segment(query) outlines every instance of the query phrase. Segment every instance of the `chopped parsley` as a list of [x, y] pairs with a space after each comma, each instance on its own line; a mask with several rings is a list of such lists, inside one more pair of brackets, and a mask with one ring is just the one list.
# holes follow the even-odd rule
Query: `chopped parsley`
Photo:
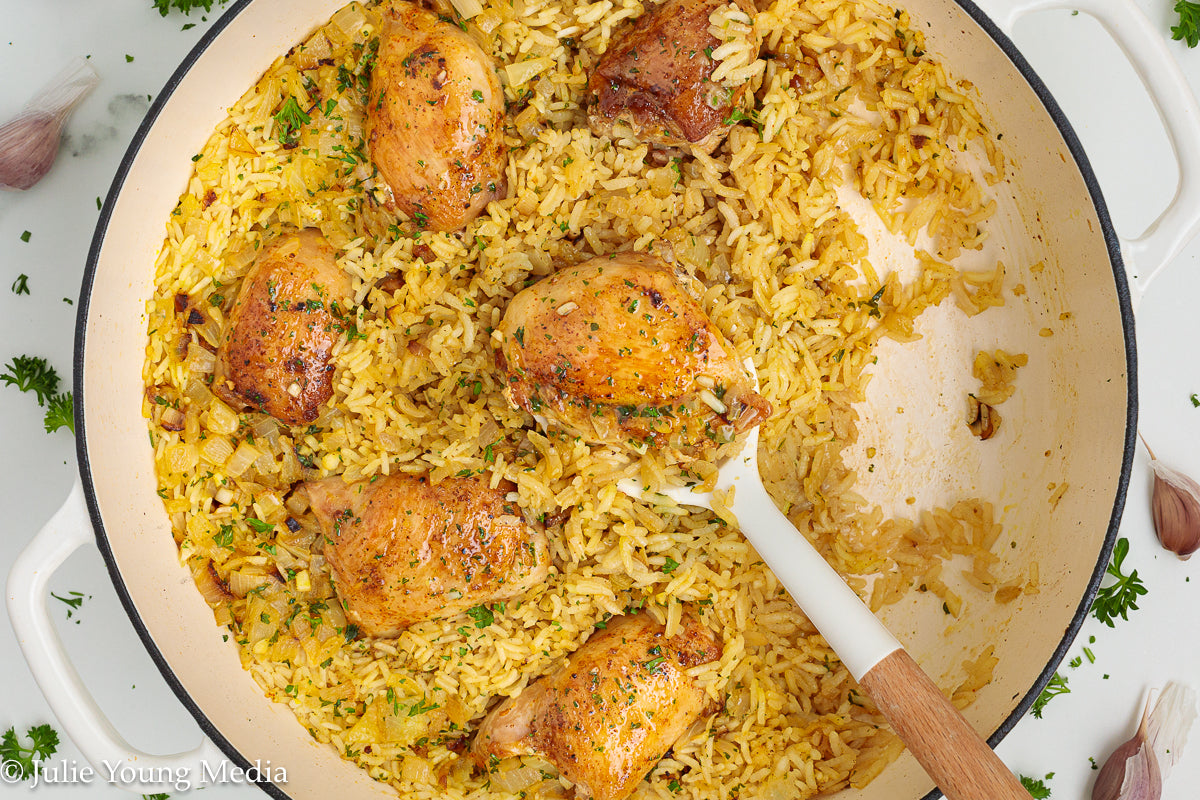
[[[28, 286], [28, 275], [21, 273], [13, 283], [11, 287], [12, 292], [17, 295], [25, 294], [29, 296], [30, 292]], [[1196, 398], [1194, 394], [1192, 398]]]
[[214, 5], [222, 6], [229, 0], [153, 0], [152, 8], [159, 11], [160, 16], [166, 17], [171, 10], [177, 10], [188, 16], [193, 9], [199, 9], [205, 12], [210, 12]]
[[1044, 800], [1050, 797], [1050, 789], [1045, 785], [1044, 781], [1052, 778], [1055, 773], [1049, 773], [1042, 779], [1036, 779], [1020, 774], [1019, 779], [1022, 785], [1029, 793], [1034, 800]]
[[407, 716], [411, 717], [431, 711], [440, 707], [438, 703], [427, 702], [424, 695], [418, 702], [409, 708]]
[[481, 604], [468, 609], [466, 613], [475, 621], [475, 626], [482, 629], [491, 625], [494, 621], [494, 615], [491, 609], [485, 605]]
[[76, 611], [80, 610], [86, 596], [82, 593], [77, 591], [69, 591], [66, 597], [60, 596], [52, 592], [51, 596], [68, 606], [67, 617], [70, 620]]
[[275, 527], [274, 525], [254, 518], [247, 518], [246, 521], [248, 525], [258, 533], [267, 533], [273, 531]]

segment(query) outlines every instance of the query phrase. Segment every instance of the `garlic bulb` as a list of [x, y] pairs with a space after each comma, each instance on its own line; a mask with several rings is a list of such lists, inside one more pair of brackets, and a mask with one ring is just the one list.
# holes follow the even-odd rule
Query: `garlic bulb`
[[1152, 499], [1152, 510], [1154, 527], [1161, 544], [1185, 561], [1200, 547], [1200, 484], [1183, 474], [1163, 464], [1155, 458], [1153, 451], [1147, 446], [1151, 459], [1150, 465], [1155, 475]]
[[1092, 800], [1159, 800], [1162, 793], [1162, 784], [1183, 750], [1190, 727], [1196, 716], [1196, 694], [1192, 688], [1170, 681], [1151, 710], [1148, 699], [1136, 734], [1116, 749], [1101, 768], [1093, 787]]
[[63, 125], [74, 107], [92, 90], [99, 80], [98, 75], [84, 59], [76, 58], [32, 99], [15, 118], [0, 127], [0, 188], [24, 190], [33, 186], [48, 172], [57, 157]]

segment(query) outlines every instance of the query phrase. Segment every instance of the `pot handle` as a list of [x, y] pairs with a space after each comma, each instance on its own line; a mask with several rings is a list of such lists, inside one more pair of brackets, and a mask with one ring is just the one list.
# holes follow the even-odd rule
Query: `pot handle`
[[63, 729], [97, 771], [97, 776], [133, 793], [178, 792], [186, 785], [197, 787], [205, 775], [215, 775], [224, 755], [206, 738], [192, 751], [171, 755], [151, 755], [135, 749], [119, 734], [92, 697], [67, 654], [48, 609], [48, 586], [51, 575], [79, 547], [95, 540], [81, 483], [78, 476], [65, 502], [15, 560], [7, 581], [7, 610], [19, 644], [37, 682]]
[[1179, 166], [1179, 181], [1172, 199], [1164, 211], [1139, 237], [1121, 240], [1136, 301], [1165, 266], [1174, 259], [1200, 230], [1200, 107], [1179, 65], [1168, 49], [1166, 41], [1155, 26], [1132, 0], [974, 0], [994, 22], [1009, 36], [1020, 18], [1032, 12], [1055, 9], [1081, 11], [1093, 17], [1108, 31], [1130, 62], [1146, 89], [1159, 114]]

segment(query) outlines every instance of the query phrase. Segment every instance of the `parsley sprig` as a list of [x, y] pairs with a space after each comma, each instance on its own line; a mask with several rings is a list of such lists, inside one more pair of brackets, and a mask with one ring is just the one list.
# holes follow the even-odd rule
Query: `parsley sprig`
[[1035, 718], [1041, 718], [1043, 710], [1047, 703], [1056, 696], [1070, 692], [1067, 677], [1056, 672], [1042, 692], [1032, 705], [1032, 713]]
[[1183, 0], [1178, 0], [1173, 8], [1179, 16], [1179, 25], [1171, 27], [1172, 39], [1177, 40], [1184, 40], [1188, 47], [1195, 48], [1200, 42], [1200, 3]]
[[5, 371], [0, 374], [0, 381], [10, 386], [15, 386], [20, 392], [35, 392], [39, 406], [45, 407], [44, 426], [48, 434], [66, 426], [74, 435], [73, 397], [72, 392], [58, 393], [60, 379], [54, 368], [48, 364], [43, 357], [17, 356], [5, 367]]
[[15, 764], [19, 770], [18, 780], [25, 780], [35, 774], [35, 761], [44, 761], [56, 752], [59, 742], [59, 735], [48, 723], [28, 728], [25, 735], [31, 744], [27, 747], [22, 745], [18, 739], [15, 729], [11, 727], [0, 738], [0, 762], [4, 765], [6, 778], [11, 778], [18, 773], [8, 764]]
[[0, 373], [0, 380], [10, 386], [15, 386], [22, 392], [36, 392], [39, 406], [44, 406], [47, 400], [53, 397], [59, 386], [59, 377], [53, 367], [49, 365], [45, 359], [40, 357], [17, 356], [7, 365], [4, 373]]
[[74, 435], [75, 431], [75, 422], [73, 412], [73, 392], [67, 392], [60, 394], [56, 394], [49, 399], [43, 422], [46, 433], [52, 433], [65, 427]]
[[1147, 594], [1147, 589], [1139, 577], [1136, 569], [1125, 575], [1122, 569], [1124, 560], [1128, 553], [1129, 545], [1127, 538], [1120, 538], [1115, 545], [1112, 560], [1106, 571], [1107, 575], [1117, 579], [1114, 583], [1100, 588], [1092, 606], [1092, 613], [1095, 618], [1111, 627], [1115, 627], [1114, 621], [1118, 616], [1123, 620], [1128, 620], [1128, 612], [1138, 608], [1137, 601], [1139, 596]]
[[1048, 773], [1044, 779], [1037, 779], [1022, 775], [1019, 776], [1020, 782], [1034, 800], [1045, 800], [1050, 797], [1051, 793], [1049, 788], [1045, 785], [1044, 781], [1052, 778], [1055, 773]]
[[295, 145], [299, 138], [299, 134], [302, 127], [311, 122], [311, 116], [302, 110], [294, 97], [288, 97], [281, 106], [279, 111], [273, 116], [278, 128], [277, 136], [280, 143], [286, 146]]
[[222, 6], [229, 0], [153, 0], [153, 8], [159, 11], [160, 15], [166, 17], [171, 10], [177, 10], [188, 16], [193, 9], [198, 9], [209, 13], [214, 5]]

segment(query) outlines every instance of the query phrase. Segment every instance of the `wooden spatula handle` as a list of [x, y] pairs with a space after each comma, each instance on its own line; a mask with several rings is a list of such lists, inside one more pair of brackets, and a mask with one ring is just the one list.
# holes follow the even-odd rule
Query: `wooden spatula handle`
[[1030, 800], [1029, 794], [1014, 775], [905, 650], [899, 649], [888, 655], [858, 680], [861, 686], [892, 725], [897, 734], [949, 800]]

